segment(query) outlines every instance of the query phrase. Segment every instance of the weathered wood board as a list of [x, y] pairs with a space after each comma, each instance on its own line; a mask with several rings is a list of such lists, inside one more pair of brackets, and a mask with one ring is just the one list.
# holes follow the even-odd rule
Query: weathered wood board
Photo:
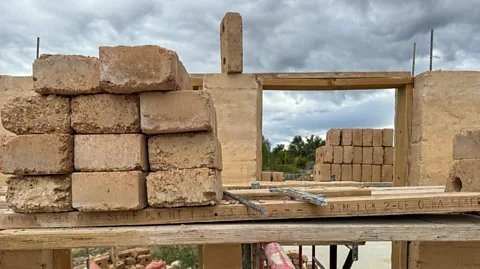
[[180, 224], [188, 223], [219, 222], [255, 220], [291, 219], [341, 217], [366, 216], [422, 214], [473, 212], [480, 212], [480, 193], [443, 193], [441, 194], [412, 194], [388, 196], [372, 196], [340, 197], [326, 199], [329, 205], [323, 206], [317, 206], [307, 203], [291, 201], [268, 201], [259, 204], [267, 209], [268, 213], [263, 215], [240, 204], [162, 209], [156, 209], [150, 208], [137, 211], [111, 212], [80, 212], [37, 214], [0, 213], [0, 229], [33, 228], [62, 227], [122, 226], [127, 225]]
[[[367, 188], [347, 187], [337, 187], [333, 188], [325, 187], [321, 188], [313, 187], [315, 188], [307, 187], [299, 187], [295, 189], [307, 192], [313, 194], [324, 194], [327, 198], [332, 197], [371, 196], [371, 190]], [[285, 195], [280, 193], [272, 192], [266, 189], [242, 189], [240, 190], [231, 190], [230, 192], [243, 198], [249, 200], [280, 200], [286, 197]], [[224, 196], [223, 200], [232, 200], [228, 196]]]

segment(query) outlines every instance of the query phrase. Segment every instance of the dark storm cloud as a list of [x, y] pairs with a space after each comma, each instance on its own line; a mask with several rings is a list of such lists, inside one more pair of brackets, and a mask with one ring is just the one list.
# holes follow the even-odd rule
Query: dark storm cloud
[[[361, 71], [407, 71], [411, 69], [412, 44], [417, 41], [417, 74], [428, 69], [430, 29], [435, 28], [434, 69], [478, 69], [480, 65], [480, 1], [460, 0], [407, 0], [399, 1], [377, 0], [327, 0], [323, 1], [305, 0], [198, 1], [110, 0], [60, 1], [4, 0], [0, 12], [0, 74], [17, 75], [31, 75], [31, 64], [34, 60], [36, 37], [41, 36], [41, 53], [98, 55], [98, 45], [123, 45], [156, 44], [176, 50], [190, 73], [220, 72], [219, 33], [219, 24], [226, 11], [236, 11], [242, 14], [244, 25], [244, 72]], [[393, 125], [393, 92], [348, 91], [347, 92], [267, 92], [264, 96], [264, 133], [275, 143], [287, 140], [294, 135], [316, 133], [322, 135], [328, 128], [361, 126], [380, 127]]]

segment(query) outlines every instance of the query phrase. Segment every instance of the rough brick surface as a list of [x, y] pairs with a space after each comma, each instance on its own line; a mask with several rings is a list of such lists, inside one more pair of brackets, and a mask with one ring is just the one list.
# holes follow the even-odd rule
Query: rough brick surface
[[383, 164], [384, 160], [384, 148], [382, 147], [373, 147], [373, 152], [372, 163], [375, 164]]
[[102, 92], [99, 83], [99, 63], [98, 58], [75, 55], [53, 55], [43, 54], [33, 64], [33, 80], [34, 89], [37, 93], [44, 94], [75, 95], [90, 93], [95, 93]]
[[333, 163], [337, 164], [341, 164], [343, 161], [343, 147], [341, 146], [334, 146], [333, 149]]
[[394, 148], [392, 147], [385, 147], [384, 150], [384, 156], [383, 154], [384, 162], [383, 162], [384, 164], [393, 165], [394, 163]]
[[470, 159], [480, 159], [480, 128], [475, 130], [463, 130], [459, 133], [454, 136], [453, 143], [453, 160]]
[[270, 181], [274, 180], [272, 178], [272, 172], [264, 171], [262, 171], [262, 181], [272, 182]]
[[53, 175], [51, 176], [35, 176], [11, 177], [7, 180], [8, 188], [6, 198], [9, 208], [16, 212], [25, 213], [37, 213], [58, 212], [71, 211], [72, 209], [71, 180], [69, 175]]
[[355, 164], [362, 164], [363, 156], [363, 151], [362, 147], [354, 147], [353, 150], [353, 159], [352, 163]]
[[154, 45], [146, 45], [144, 46], [130, 46], [100, 47], [99, 51], [100, 65], [100, 84], [106, 91], [114, 93], [129, 93], [151, 91], [162, 91], [191, 90], [190, 78], [184, 66], [177, 56], [176, 52]]
[[220, 28], [221, 58], [222, 68], [221, 66], [222, 73], [242, 73], [243, 69], [243, 35], [242, 18], [239, 13], [231, 12], [227, 12], [224, 17], [221, 23]]
[[323, 149], [322, 147], [318, 147], [317, 149], [316, 147], [315, 154], [316, 152], [315, 157], [315, 164], [318, 164], [323, 163]]
[[352, 165], [350, 164], [342, 164], [342, 181], [352, 181]]
[[345, 129], [341, 129], [341, 145], [344, 146], [352, 146], [353, 144], [353, 129], [349, 128], [343, 128]]
[[362, 146], [363, 142], [363, 129], [357, 128], [353, 129], [352, 130], [352, 145], [355, 146]]
[[362, 150], [362, 164], [372, 164], [373, 162], [373, 147], [363, 147]]
[[148, 150], [150, 167], [152, 171], [176, 169], [199, 168], [215, 168], [222, 171], [221, 147], [215, 134], [211, 132], [192, 132], [190, 133], [168, 134], [153, 136], [148, 139]]
[[123, 95], [101, 94], [95, 95], [83, 95], [73, 97], [71, 101], [71, 108], [72, 112], [71, 119], [73, 129], [78, 133], [102, 133], [106, 134], [111, 133], [136, 133], [140, 132], [140, 124], [139, 99], [138, 95]]
[[223, 196], [221, 173], [213, 169], [203, 168], [198, 168], [194, 169], [183, 169], [167, 171], [152, 172], [147, 177], [147, 186], [148, 202], [151, 207], [177, 207], [186, 206], [209, 205], [215, 204], [221, 200]]
[[383, 130], [381, 129], [373, 129], [372, 144], [375, 147], [381, 147], [383, 144]]
[[26, 135], [18, 136], [9, 141], [4, 147], [4, 152], [2, 158], [2, 171], [7, 174], [26, 175], [42, 175], [67, 174], [73, 172], [73, 137], [69, 135], [59, 134], [39, 134], [35, 135]]
[[318, 160], [316, 163], [332, 163], [333, 161], [334, 151], [332, 146], [322, 146], [317, 149], [318, 153], [319, 153]]
[[362, 172], [361, 181], [364, 182], [371, 182], [372, 180], [372, 165], [368, 164], [362, 164], [362, 169], [361, 167]]
[[352, 146], [344, 146], [343, 149], [343, 163], [347, 164], [351, 164], [353, 162], [354, 152], [354, 147]]
[[122, 171], [141, 170], [146, 171], [148, 168], [147, 147], [146, 136], [139, 134], [108, 134], [104, 135], [75, 135], [75, 147], [74, 162], [76, 171], [94, 171], [101, 172]]
[[130, 171], [128, 172], [81, 172], [72, 174], [72, 185], [73, 207], [81, 211], [114, 211], [135, 210], [144, 208], [147, 204], [146, 189], [146, 174], [139, 171]]
[[325, 164], [320, 164], [319, 179], [321, 181], [330, 181], [331, 173], [331, 164], [329, 164], [323, 163]]
[[353, 164], [352, 167], [352, 181], [360, 182], [362, 178], [362, 169], [361, 171], [362, 165], [360, 164]]
[[147, 134], [155, 134], [174, 133], [200, 131], [215, 131], [216, 117], [213, 103], [209, 93], [205, 91], [180, 91], [178, 92], [160, 92], [140, 93], [140, 100], [141, 127], [143, 132]]
[[327, 131], [326, 138], [326, 145], [331, 146], [340, 146], [341, 144], [341, 129], [329, 129], [331, 130]]
[[331, 167], [330, 174], [335, 177], [335, 181], [340, 181], [342, 180], [342, 176], [341, 171], [342, 173], [341, 164], [332, 164]]
[[393, 180], [394, 166], [392, 165], [382, 165], [382, 172], [381, 181], [384, 182], [392, 182]]
[[2, 123], [5, 129], [11, 132], [19, 135], [26, 134], [36, 134], [57, 133], [70, 134], [72, 131], [70, 125], [70, 102], [69, 98], [52, 95], [46, 96], [37, 95], [28, 97], [16, 97], [8, 100], [1, 110], [1, 117]]
[[380, 165], [372, 165], [371, 171], [372, 175], [372, 182], [381, 182], [381, 170], [382, 166]]
[[373, 129], [362, 129], [362, 146], [365, 147], [369, 147], [373, 146]]
[[383, 141], [383, 146], [386, 147], [392, 147], [393, 145], [394, 130], [392, 129], [383, 129], [383, 135], [382, 139]]
[[448, 192], [460, 192], [458, 191], [467, 192], [480, 192], [480, 159], [464, 159], [462, 160], [455, 160], [450, 170], [449, 177], [447, 181], [445, 190]]
[[272, 181], [275, 182], [283, 182], [283, 172], [272, 172]]

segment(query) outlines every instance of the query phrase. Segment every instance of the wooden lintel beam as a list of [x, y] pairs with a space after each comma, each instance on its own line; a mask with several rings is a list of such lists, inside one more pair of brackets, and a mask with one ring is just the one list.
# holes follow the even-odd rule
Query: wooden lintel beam
[[401, 87], [407, 84], [413, 83], [413, 78], [407, 78], [337, 78], [303, 79], [263, 79], [263, 89], [266, 90], [350, 90], [373, 89], [385, 89]]
[[370, 196], [342, 197], [326, 198], [328, 206], [318, 206], [303, 202], [272, 200], [258, 204], [266, 208], [268, 213], [264, 215], [241, 204], [236, 204], [198, 207], [168, 208], [157, 209], [151, 208], [135, 211], [111, 212], [81, 212], [30, 214], [4, 213], [0, 214], [0, 229], [67, 227], [83, 227], [106, 226], [171, 224], [236, 221], [286, 219], [325, 218], [337, 217], [424, 214], [474, 212], [480, 212], [480, 193], [441, 193]]
[[464, 215], [410, 217], [406, 216], [356, 219], [327, 219], [308, 221], [286, 221], [280, 222], [196, 224], [155, 226], [103, 228], [50, 229], [5, 230], [0, 232], [0, 249], [18, 250], [31, 249], [79, 248], [109, 246], [166, 245], [200, 245], [205, 244], [279, 242], [286, 244], [302, 244], [314, 242], [339, 242], [390, 241], [394, 240], [409, 241], [479, 241], [480, 233], [478, 226], [479, 218]]

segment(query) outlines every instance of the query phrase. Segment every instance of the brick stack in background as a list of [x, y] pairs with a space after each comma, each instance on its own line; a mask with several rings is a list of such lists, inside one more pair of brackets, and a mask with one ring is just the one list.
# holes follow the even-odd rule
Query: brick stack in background
[[278, 172], [262, 171], [262, 174], [261, 181], [274, 182], [283, 182], [283, 176], [284, 178], [283, 172]]
[[214, 204], [222, 198], [221, 172], [222, 168], [221, 151], [216, 132], [216, 118], [213, 104], [209, 94], [203, 91], [192, 91], [188, 73], [175, 52], [156, 46], [136, 46], [100, 47], [100, 58], [71, 55], [43, 55], [33, 63], [34, 90], [43, 95], [10, 99], [1, 112], [2, 124], [8, 130], [18, 135], [5, 145], [2, 167], [3, 173], [16, 175], [8, 180], [7, 203], [16, 212], [57, 212], [74, 210], [94, 211], [134, 210], [144, 208], [148, 204], [153, 207], [170, 207]]
[[343, 129], [331, 129], [327, 132], [326, 145], [316, 149], [316, 164], [314, 170], [314, 181], [329, 181], [334, 176], [336, 181], [380, 182], [389, 182], [393, 181], [394, 148], [393, 147], [393, 129], [358, 129], [347, 128]]

